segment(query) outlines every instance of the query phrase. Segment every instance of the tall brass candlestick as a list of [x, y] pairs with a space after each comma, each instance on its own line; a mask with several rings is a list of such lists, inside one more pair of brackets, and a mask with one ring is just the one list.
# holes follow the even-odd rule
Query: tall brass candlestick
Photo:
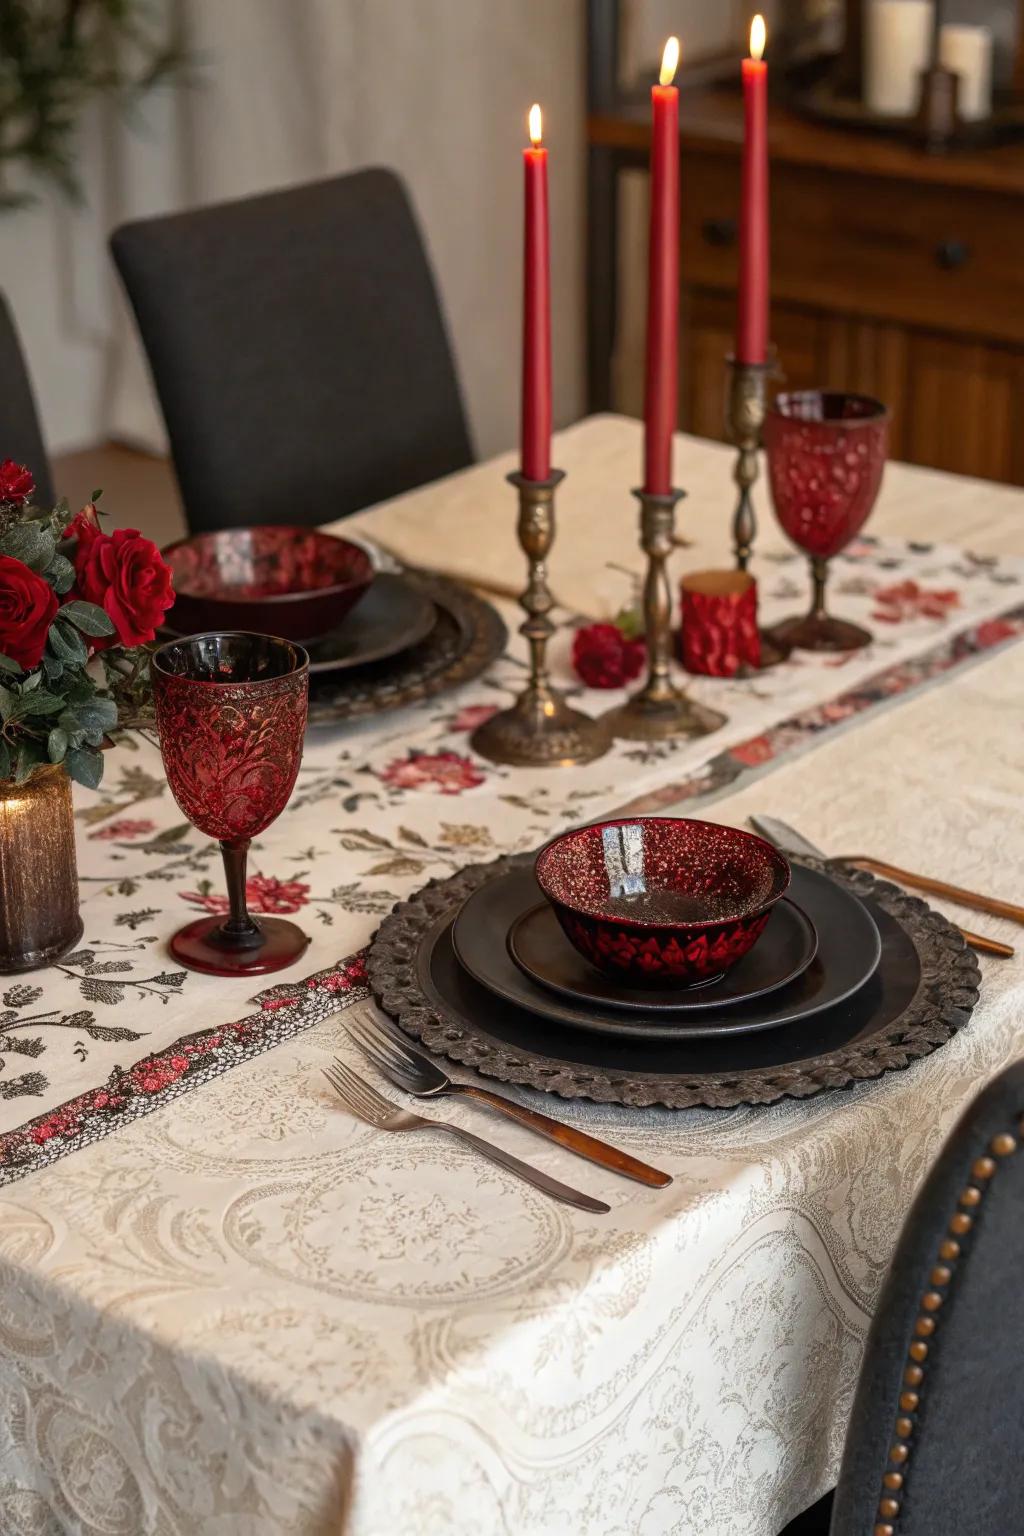
[[[732, 354], [726, 359], [730, 370], [726, 420], [727, 434], [738, 450], [733, 476], [739, 492], [733, 523], [733, 541], [737, 569], [744, 571], [748, 569], [757, 528], [751, 493], [759, 473], [759, 454], [766, 408], [767, 381], [776, 374], [776, 357], [772, 351], [764, 363], [741, 363]], [[789, 648], [778, 643], [769, 632], [761, 630], [761, 668], [774, 665], [789, 655]]]
[[633, 491], [640, 502], [640, 544], [649, 561], [643, 591], [643, 607], [648, 670], [646, 683], [623, 704], [604, 717], [610, 731], [617, 738], [644, 741], [661, 740], [679, 736], [695, 737], [713, 732], [726, 722], [726, 716], [697, 704], [672, 682], [670, 670], [673, 602], [666, 561], [675, 547], [675, 507], [685, 493], [677, 489], [665, 494], [652, 494], [642, 490]]
[[766, 408], [766, 386], [775, 369], [774, 359], [761, 364], [741, 363], [731, 354], [727, 360], [730, 371], [727, 411], [727, 428], [730, 439], [738, 449], [734, 478], [739, 491], [739, 497], [733, 521], [733, 538], [737, 568], [745, 571], [748, 567], [756, 530], [756, 521], [751, 498], [751, 491], [759, 472], [758, 457]]
[[546, 662], [547, 645], [556, 628], [548, 616], [554, 603], [547, 581], [546, 561], [555, 533], [554, 492], [565, 473], [554, 469], [546, 481], [533, 481], [516, 472], [507, 477], [519, 492], [518, 538], [529, 563], [528, 585], [520, 601], [528, 617], [519, 629], [530, 645], [529, 683], [513, 704], [477, 728], [471, 739], [472, 748], [493, 762], [523, 767], [568, 766], [594, 761], [608, 750], [611, 739], [603, 724], [570, 707], [561, 694], [550, 683]]

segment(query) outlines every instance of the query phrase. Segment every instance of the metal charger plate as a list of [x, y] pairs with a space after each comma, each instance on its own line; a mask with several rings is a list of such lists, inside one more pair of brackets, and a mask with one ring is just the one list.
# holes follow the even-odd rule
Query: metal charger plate
[[608, 1037], [565, 1028], [494, 996], [463, 970], [451, 944], [451, 925], [461, 903], [481, 884], [508, 870], [532, 865], [532, 854], [467, 867], [445, 880], [431, 883], [387, 917], [371, 944], [367, 964], [370, 987], [379, 1004], [405, 1032], [436, 1053], [474, 1068], [485, 1076], [561, 1095], [632, 1106], [715, 1107], [770, 1103], [784, 1097], [801, 1098], [903, 1068], [942, 1045], [968, 1020], [978, 998], [980, 964], [955, 927], [921, 900], [864, 872], [827, 870], [821, 861], [802, 861], [866, 902], [879, 930], [883, 954], [875, 975], [851, 997], [797, 1024], [752, 1033], [670, 1041]]
[[368, 589], [337, 629], [305, 644], [310, 660], [311, 676], [322, 676], [360, 666], [394, 656], [423, 640], [436, 625], [436, 608], [420, 586], [395, 573], [379, 572]]
[[392, 710], [450, 690], [482, 674], [501, 654], [508, 640], [506, 625], [492, 605], [465, 586], [427, 571], [407, 569], [402, 577], [429, 598], [436, 608], [436, 622], [428, 635], [419, 643], [393, 657], [366, 664], [338, 674], [310, 678], [309, 725], [327, 726]]
[[[727, 971], [698, 984], [672, 990], [629, 987], [591, 965], [570, 943], [546, 900], [523, 910], [510, 924], [506, 944], [509, 956], [523, 974], [537, 1011], [553, 1018], [551, 992], [569, 1001], [563, 1022], [579, 1022], [580, 1027], [603, 1027], [605, 1010], [645, 1016], [644, 1025], [634, 1019], [628, 1027], [646, 1031], [663, 1015], [717, 1013], [779, 990], [804, 972], [814, 959], [819, 944], [815, 927], [800, 906], [786, 897], [778, 902], [761, 937], [747, 955]], [[463, 936], [473, 908], [492, 887], [482, 887], [464, 906], [453, 928], [453, 941], [461, 962], [487, 986], [490, 979], [474, 965], [471, 948]], [[511, 1000], [530, 1006], [521, 984], [512, 991]], [[875, 964], [879, 950], [877, 932], [861, 906], [860, 911], [874, 932]], [[537, 984], [544, 989], [542, 1006], [532, 991]]]

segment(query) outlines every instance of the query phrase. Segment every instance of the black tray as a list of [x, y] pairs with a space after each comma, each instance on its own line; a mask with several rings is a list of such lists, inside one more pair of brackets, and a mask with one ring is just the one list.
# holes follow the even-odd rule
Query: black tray
[[852, 997], [801, 1022], [760, 1032], [670, 1041], [611, 1037], [567, 1029], [494, 996], [463, 970], [451, 944], [451, 925], [457, 909], [477, 886], [512, 868], [529, 866], [533, 856], [524, 855], [466, 868], [444, 881], [432, 883], [386, 918], [370, 947], [367, 966], [371, 989], [380, 1006], [408, 1033], [441, 1055], [477, 1068], [484, 1075], [562, 1095], [637, 1106], [724, 1107], [809, 1095], [904, 1067], [943, 1044], [969, 1017], [978, 997], [979, 965], [956, 928], [923, 901], [858, 870], [839, 876], [814, 860], [806, 863], [866, 901], [879, 929], [883, 954], [876, 974]]

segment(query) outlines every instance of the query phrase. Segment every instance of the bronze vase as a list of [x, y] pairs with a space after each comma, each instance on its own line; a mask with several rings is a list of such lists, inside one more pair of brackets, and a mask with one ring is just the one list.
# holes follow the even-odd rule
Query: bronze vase
[[82, 936], [71, 788], [71, 782], [63, 766], [49, 765], [38, 768], [24, 783], [0, 780], [0, 974], [43, 968], [74, 947]]

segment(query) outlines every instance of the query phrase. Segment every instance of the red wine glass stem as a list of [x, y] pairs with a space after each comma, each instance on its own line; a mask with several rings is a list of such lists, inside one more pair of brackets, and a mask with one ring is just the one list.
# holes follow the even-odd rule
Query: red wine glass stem
[[813, 586], [812, 605], [811, 612], [813, 616], [825, 616], [825, 593], [828, 570], [827, 561], [819, 556], [813, 556], [810, 561]]
[[229, 902], [229, 914], [220, 931], [226, 940], [243, 945], [250, 944], [261, 939], [260, 930], [248, 912], [246, 898], [246, 881], [247, 857], [250, 844], [249, 838], [220, 842], [223, 857]]

